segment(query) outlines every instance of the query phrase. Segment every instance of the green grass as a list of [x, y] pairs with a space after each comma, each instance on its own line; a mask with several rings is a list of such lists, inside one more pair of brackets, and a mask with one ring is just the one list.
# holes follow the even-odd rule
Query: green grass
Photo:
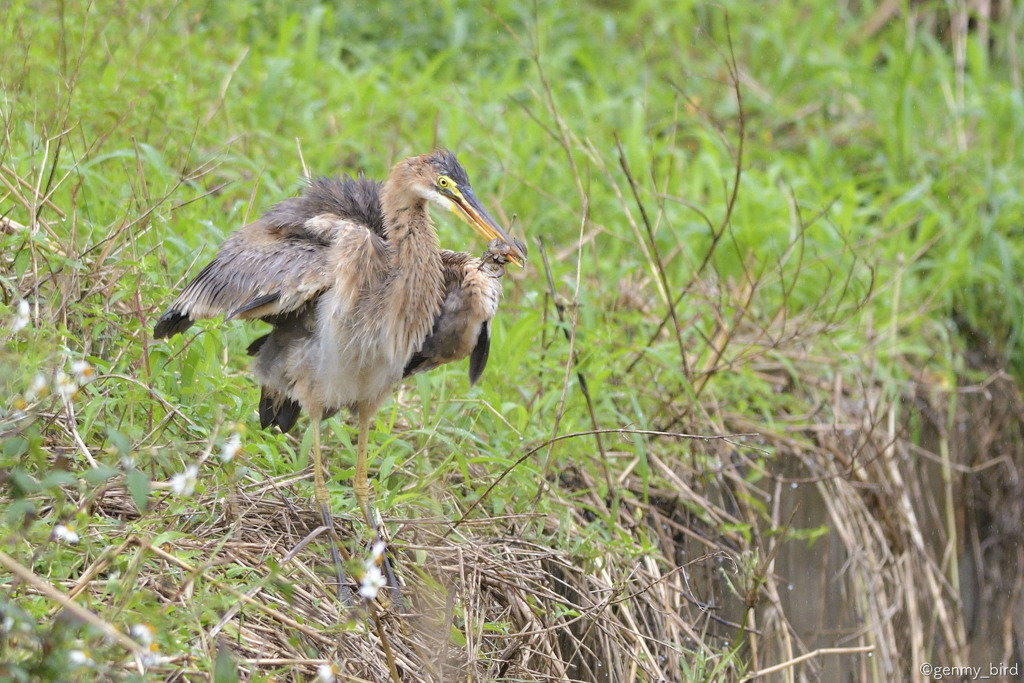
[[[943, 393], [1005, 367], [1018, 380], [1024, 371], [1023, 106], [1015, 52], [1024, 19], [1019, 9], [992, 25], [991, 50], [968, 34], [959, 72], [945, 5], [925, 8], [920, 22], [897, 17], [869, 36], [864, 29], [873, 8], [856, 11], [845, 3], [659, 3], [647, 1], [471, 8], [458, 3], [364, 5], [226, 1], [217, 3], [119, 3], [91, 6], [16, 1], [5, 5], [0, 63], [0, 219], [0, 294], [0, 422], [4, 552], [66, 593], [104, 551], [136, 538], [92, 579], [87, 606], [124, 631], [143, 621], [157, 626], [159, 651], [170, 658], [145, 675], [130, 671], [124, 651], [87, 627], [55, 619], [55, 603], [23, 583], [3, 580], [0, 672], [21, 679], [107, 676], [126, 679], [212, 672], [218, 648], [201, 637], [237, 599], [222, 586], [286, 586], [297, 578], [280, 569], [256, 576], [240, 567], [209, 569], [219, 583], [166, 564], [168, 584], [193, 582], [186, 600], [162, 593], [147, 546], [167, 543], [179, 560], [198, 568], [230, 537], [215, 534], [223, 500], [249, 483], [287, 476], [305, 466], [309, 436], [288, 437], [256, 429], [257, 390], [244, 351], [257, 327], [212, 322], [171, 341], [152, 340], [155, 317], [233, 229], [301, 188], [302, 163], [315, 173], [384, 176], [395, 161], [442, 144], [457, 151], [487, 207], [531, 245], [527, 269], [507, 275], [487, 373], [473, 389], [461, 364], [409, 380], [379, 415], [373, 440], [376, 500], [384, 519], [458, 520], [494, 518], [491, 535], [515, 534], [577, 561], [591, 575], [614, 556], [613, 582], [628, 588], [629, 568], [651, 556], [666, 572], [677, 566], [658, 530], [638, 524], [681, 479], [696, 492], [676, 508], [730, 560], [694, 569], [730, 620], [747, 620], [745, 593], [775, 600], [760, 583], [782, 581], [766, 563], [775, 538], [813, 547], [828, 521], [807, 518], [790, 529], [766, 476], [831, 447], [802, 427], [844, 422], [843, 408], [830, 402], [839, 383], [876, 425], [921, 380]], [[786, 658], [751, 659], [750, 632], [707, 621], [694, 627], [702, 641], [672, 644], [684, 661], [664, 669], [675, 681], [736, 676]], [[95, 366], [95, 374], [70, 401], [28, 391], [38, 372], [48, 386], [77, 359]], [[336, 419], [326, 425], [334, 481], [351, 477], [351, 429]], [[592, 429], [596, 427], [699, 434], [760, 433], [726, 442], [614, 434], [547, 440]], [[165, 485], [192, 463], [201, 467], [194, 497], [174, 496]], [[559, 325], [537, 245], [543, 238], [557, 295], [575, 324]], [[480, 252], [459, 225], [438, 220], [442, 245]], [[216, 457], [229, 435], [240, 430], [245, 451], [225, 466]], [[50, 654], [90, 650], [98, 669], [75, 668]], [[73, 524], [83, 540], [72, 546], [50, 537], [57, 523]], [[570, 362], [567, 330], [594, 407], [594, 420]], [[353, 509], [348, 483], [331, 488], [336, 511]], [[33, 306], [28, 327], [9, 332], [22, 298]], [[258, 681], [294, 670], [269, 665], [246, 668]], [[290, 484], [294, 506], [308, 507], [312, 487]], [[636, 198], [620, 162], [617, 138], [636, 186]], [[642, 660], [637, 678], [650, 681], [655, 665]], [[895, 409], [898, 422], [917, 420], [909, 406]], [[495, 620], [487, 628], [513, 632], [520, 627]], [[899, 436], [927, 448], [919, 431]]]

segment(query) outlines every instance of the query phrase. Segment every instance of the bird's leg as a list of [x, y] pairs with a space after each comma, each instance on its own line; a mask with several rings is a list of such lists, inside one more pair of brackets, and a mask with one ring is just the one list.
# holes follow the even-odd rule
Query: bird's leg
[[345, 585], [344, 572], [341, 555], [339, 549], [339, 540], [336, 533], [330, 508], [330, 500], [324, 476], [320, 441], [321, 431], [321, 416], [320, 411], [310, 411], [313, 431], [311, 448], [314, 474], [314, 492], [315, 498], [320, 508], [323, 524], [327, 529], [334, 563], [336, 570], [338, 598], [344, 602], [350, 602], [351, 597]]
[[[356, 501], [377, 541], [383, 542], [382, 535], [376, 523], [372, 509], [369, 503], [369, 486], [367, 466], [368, 439], [370, 424], [376, 412], [375, 407], [369, 407], [363, 404], [358, 407], [358, 421], [357, 456], [353, 480], [353, 488]], [[382, 567], [391, 590], [392, 600], [398, 607], [400, 611], [404, 611], [404, 601], [401, 590], [386, 553], [382, 557]]]
[[361, 405], [358, 410], [358, 429], [357, 454], [353, 482], [353, 487], [356, 501], [368, 524], [376, 531], [376, 526], [373, 519], [372, 511], [369, 505], [369, 488], [367, 466], [368, 437], [370, 424], [375, 412]]
[[333, 523], [330, 508], [330, 500], [323, 473], [321, 446], [321, 417], [318, 412], [310, 411], [313, 431], [311, 448], [313, 464], [314, 484], [314, 490], [315, 498], [320, 507], [323, 523], [328, 529], [333, 530]]

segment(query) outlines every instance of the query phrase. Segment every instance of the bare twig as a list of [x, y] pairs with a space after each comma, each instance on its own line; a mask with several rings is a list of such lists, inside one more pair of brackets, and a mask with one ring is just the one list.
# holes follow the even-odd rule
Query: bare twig
[[837, 648], [820, 648], [790, 660], [749, 674], [742, 679], [746, 681], [777, 672], [793, 667], [805, 661], [819, 657], [850, 654], [867, 654], [875, 651], [875, 646], [859, 646], [861, 647]]
[[144, 653], [144, 648], [119, 630], [116, 626], [102, 619], [92, 612], [82, 607], [65, 594], [5, 553], [0, 550], [0, 564], [26, 584], [55, 602], [68, 612], [84, 622], [96, 628], [108, 637], [133, 653], [138, 654]]

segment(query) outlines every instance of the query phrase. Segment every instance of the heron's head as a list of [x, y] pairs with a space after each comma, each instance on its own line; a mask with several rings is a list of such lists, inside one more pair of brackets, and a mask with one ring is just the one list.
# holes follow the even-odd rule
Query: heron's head
[[441, 149], [430, 154], [412, 158], [405, 161], [408, 182], [412, 191], [437, 206], [453, 213], [488, 240], [500, 239], [510, 246], [508, 256], [509, 260], [520, 266], [524, 264], [526, 256], [525, 251], [520, 249], [522, 242], [511, 238], [482, 205], [472, 189], [466, 172], [452, 152]]

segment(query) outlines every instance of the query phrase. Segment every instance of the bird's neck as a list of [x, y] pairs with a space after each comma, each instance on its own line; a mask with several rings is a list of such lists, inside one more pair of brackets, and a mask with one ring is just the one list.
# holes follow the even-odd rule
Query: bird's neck
[[382, 310], [388, 338], [395, 343], [393, 354], [404, 362], [412, 353], [419, 349], [432, 328], [435, 319], [439, 313], [443, 297], [443, 275], [437, 235], [429, 215], [426, 200], [408, 193], [390, 192], [386, 186], [382, 199], [386, 238], [390, 260]]

